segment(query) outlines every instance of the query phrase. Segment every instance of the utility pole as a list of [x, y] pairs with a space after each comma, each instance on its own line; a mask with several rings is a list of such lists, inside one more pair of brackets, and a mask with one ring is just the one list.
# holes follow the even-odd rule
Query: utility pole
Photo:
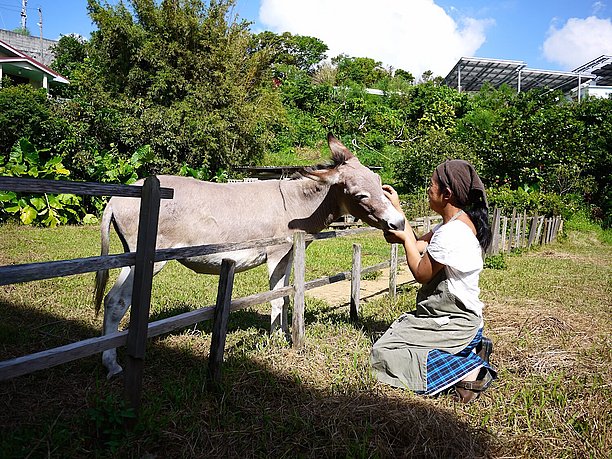
[[25, 31], [27, 27], [27, 0], [22, 0], [21, 20], [21, 27], [23, 31]]
[[43, 23], [42, 14], [42, 10], [39, 6], [38, 10], [39, 16], [39, 21], [37, 25], [39, 26], [40, 34], [40, 62], [45, 63], [44, 51], [43, 38]]

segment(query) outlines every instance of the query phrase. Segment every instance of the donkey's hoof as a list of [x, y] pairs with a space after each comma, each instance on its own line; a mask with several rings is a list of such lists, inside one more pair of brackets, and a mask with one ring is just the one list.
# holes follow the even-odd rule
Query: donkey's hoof
[[112, 369], [110, 369], [107, 375], [107, 380], [111, 380], [120, 375], [122, 375], [123, 372], [123, 368], [120, 366], [119, 365], [115, 365]]

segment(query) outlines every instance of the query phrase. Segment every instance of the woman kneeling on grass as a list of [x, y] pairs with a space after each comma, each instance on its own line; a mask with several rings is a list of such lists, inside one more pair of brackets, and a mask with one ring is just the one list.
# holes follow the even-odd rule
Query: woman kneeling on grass
[[[430, 208], [442, 216], [443, 222], [418, 240], [410, 228], [405, 231], [391, 231], [385, 235], [387, 242], [403, 244], [408, 265], [415, 278], [422, 286], [417, 294], [416, 309], [399, 317], [373, 346], [370, 358], [374, 373], [379, 380], [396, 387], [407, 388], [423, 395], [434, 395], [454, 387], [458, 400], [467, 403], [486, 389], [496, 377], [496, 370], [488, 363], [493, 343], [482, 335], [483, 323], [482, 313], [483, 304], [479, 299], [479, 277], [483, 267], [482, 251], [488, 247], [492, 238], [488, 218], [488, 206], [484, 187], [473, 166], [464, 160], [449, 160], [438, 166], [432, 176], [428, 194]], [[396, 208], [401, 211], [398, 194], [391, 186], [384, 185], [385, 193]]]

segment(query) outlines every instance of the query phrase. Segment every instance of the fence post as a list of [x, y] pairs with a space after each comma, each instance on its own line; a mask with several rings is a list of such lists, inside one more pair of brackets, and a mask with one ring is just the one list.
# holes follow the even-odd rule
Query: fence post
[[398, 256], [398, 244], [391, 244], [390, 268], [389, 275], [389, 295], [392, 300], [395, 300], [397, 296], [397, 278]]
[[524, 210], [522, 220], [522, 224], [521, 243], [521, 247], [526, 247], [527, 245], [527, 217], [526, 210]]
[[229, 318], [235, 270], [235, 261], [230, 259], [223, 259], [220, 273], [216, 303], [214, 311], [213, 325], [208, 367], [208, 380], [217, 388], [221, 382], [221, 367], [223, 362], [223, 358], [227, 332], [227, 327]]
[[292, 322], [292, 344], [294, 349], [300, 349], [304, 346], [305, 334], [304, 312], [305, 308], [305, 233], [301, 231], [294, 232], [293, 249], [294, 292], [294, 300]]
[[508, 243], [508, 251], [511, 251], [514, 240], [516, 212], [516, 208], [513, 208], [512, 214], [510, 222], [509, 240]]
[[554, 239], [556, 240], [558, 236], [558, 235], [562, 220], [561, 216], [560, 215], [555, 218], [555, 224]]
[[529, 234], [527, 242], [527, 247], [530, 248], [534, 241], [536, 236], [538, 219], [538, 215], [536, 214], [531, 218], [531, 222]]
[[136, 256], [134, 268], [134, 277], [129, 328], [127, 340], [127, 353], [125, 380], [125, 393], [132, 407], [138, 413], [141, 402], [142, 382], [147, 335], [156, 242], [160, 202], [160, 183], [156, 176], [151, 176], [145, 180], [142, 190]]
[[350, 310], [350, 319], [356, 322], [358, 319], [360, 296], [361, 261], [361, 245], [357, 244], [353, 244], [352, 272], [351, 279], [351, 287]]
[[503, 222], [501, 236], [501, 252], [506, 252], [506, 245], [507, 227], [508, 217], [503, 216]]
[[500, 209], [497, 207], [495, 207], [493, 212], [492, 223], [492, 240], [490, 245], [487, 251], [488, 254], [496, 254], [500, 251], [498, 246], [500, 241]]

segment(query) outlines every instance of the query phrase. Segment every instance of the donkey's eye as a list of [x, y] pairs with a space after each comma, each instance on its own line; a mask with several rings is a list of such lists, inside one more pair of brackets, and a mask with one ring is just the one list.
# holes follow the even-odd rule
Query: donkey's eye
[[367, 194], [357, 194], [356, 196], [355, 194], [355, 199], [359, 201], [366, 199], [369, 197]]

